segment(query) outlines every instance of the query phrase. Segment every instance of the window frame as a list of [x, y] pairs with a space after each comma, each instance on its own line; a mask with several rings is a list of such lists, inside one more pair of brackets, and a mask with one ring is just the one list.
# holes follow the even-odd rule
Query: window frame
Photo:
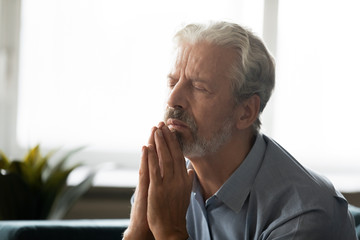
[[18, 94], [19, 47], [20, 39], [20, 26], [21, 4], [21, 0], [0, 0], [0, 101], [0, 142], [1, 150], [8, 154], [11, 157], [19, 157], [14, 153], [21, 152], [16, 143], [17, 106]]

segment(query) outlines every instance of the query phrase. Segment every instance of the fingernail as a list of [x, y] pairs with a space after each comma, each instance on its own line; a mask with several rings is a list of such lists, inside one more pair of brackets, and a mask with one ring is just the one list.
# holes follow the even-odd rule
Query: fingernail
[[164, 122], [159, 122], [158, 127], [159, 128], [161, 128], [165, 125]]

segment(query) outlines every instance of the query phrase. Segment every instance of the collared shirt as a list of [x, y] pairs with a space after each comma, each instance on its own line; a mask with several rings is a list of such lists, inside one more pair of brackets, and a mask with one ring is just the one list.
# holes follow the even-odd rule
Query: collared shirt
[[217, 192], [205, 202], [201, 194], [201, 188], [198, 181], [195, 177], [189, 206], [186, 219], [189, 239], [198, 240], [213, 240], [239, 239], [243, 240], [258, 239], [284, 239], [329, 240], [333, 239], [350, 240], [356, 240], [353, 218], [348, 211], [348, 204], [342, 195], [336, 191], [330, 182], [311, 171], [306, 169], [278, 144], [264, 135], [259, 134], [251, 150], [243, 162]]

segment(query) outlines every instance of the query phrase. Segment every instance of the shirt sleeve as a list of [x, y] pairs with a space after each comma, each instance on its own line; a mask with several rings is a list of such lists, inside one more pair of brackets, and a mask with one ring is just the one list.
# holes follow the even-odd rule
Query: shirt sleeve
[[315, 210], [300, 214], [294, 217], [289, 219], [273, 229], [266, 237], [265, 235], [260, 239], [273, 240], [283, 240], [288, 239], [297, 240], [301, 240], [305, 239], [310, 240], [321, 240], [325, 239], [330, 240], [335, 240], [339, 239], [346, 240], [356, 240], [355, 228], [351, 220], [350, 216], [330, 216], [326, 212], [319, 210]]

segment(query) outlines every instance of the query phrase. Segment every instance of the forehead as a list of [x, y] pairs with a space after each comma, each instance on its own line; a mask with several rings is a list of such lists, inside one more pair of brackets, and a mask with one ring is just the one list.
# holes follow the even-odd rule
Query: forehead
[[235, 53], [231, 49], [218, 46], [205, 42], [201, 42], [195, 44], [183, 43], [177, 50], [177, 55], [174, 68], [172, 73], [178, 75], [182, 72], [188, 77], [197, 78], [208, 80], [227, 77], [230, 67], [233, 62], [235, 58]]

